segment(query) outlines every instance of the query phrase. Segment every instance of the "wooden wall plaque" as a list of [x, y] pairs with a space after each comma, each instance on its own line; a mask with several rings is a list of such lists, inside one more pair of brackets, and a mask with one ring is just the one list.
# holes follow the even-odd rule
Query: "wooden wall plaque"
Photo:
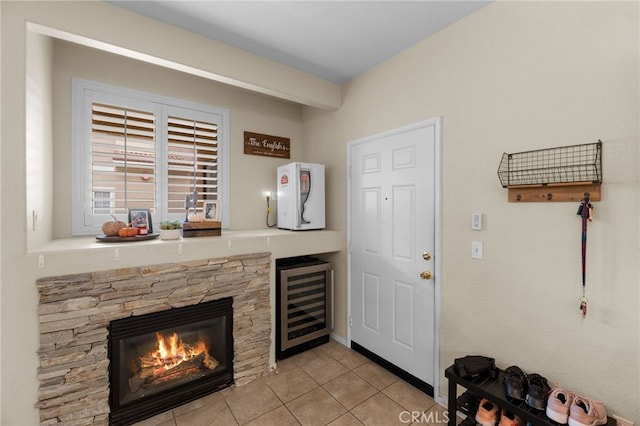
[[282, 137], [262, 134], [245, 131], [244, 134], [244, 154], [264, 156], [290, 159], [290, 139]]

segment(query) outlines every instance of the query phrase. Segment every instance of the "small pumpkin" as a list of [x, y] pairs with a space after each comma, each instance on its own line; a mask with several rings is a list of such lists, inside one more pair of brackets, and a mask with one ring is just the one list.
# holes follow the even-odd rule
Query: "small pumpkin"
[[137, 229], [132, 227], [124, 227], [119, 230], [118, 235], [121, 237], [135, 237], [137, 234]]
[[126, 223], [122, 221], [119, 221], [116, 217], [112, 215], [113, 219], [104, 223], [102, 226], [102, 231], [105, 236], [118, 236], [120, 229], [127, 227]]

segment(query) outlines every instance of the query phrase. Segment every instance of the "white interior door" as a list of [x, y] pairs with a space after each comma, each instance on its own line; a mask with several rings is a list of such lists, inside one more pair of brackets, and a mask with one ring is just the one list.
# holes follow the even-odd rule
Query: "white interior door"
[[435, 332], [435, 282], [436, 276], [435, 264], [436, 146], [439, 135], [439, 120], [435, 119], [349, 144], [350, 187], [349, 194], [350, 224], [349, 284], [350, 288], [350, 340], [430, 385], [434, 386]]

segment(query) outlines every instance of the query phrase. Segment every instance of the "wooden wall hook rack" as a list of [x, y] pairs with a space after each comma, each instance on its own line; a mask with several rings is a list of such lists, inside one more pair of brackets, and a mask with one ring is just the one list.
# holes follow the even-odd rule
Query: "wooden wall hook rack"
[[601, 184], [586, 183], [585, 184], [552, 185], [533, 187], [534, 186], [524, 187], [508, 187], [508, 202], [564, 202], [568, 201], [575, 202], [583, 201], [585, 192], [590, 193], [589, 197], [592, 202], [601, 200]]

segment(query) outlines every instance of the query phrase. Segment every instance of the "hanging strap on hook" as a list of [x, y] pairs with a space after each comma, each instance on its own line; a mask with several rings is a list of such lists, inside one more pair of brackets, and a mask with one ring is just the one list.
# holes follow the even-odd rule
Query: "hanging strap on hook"
[[579, 207], [577, 214], [581, 216], [582, 222], [581, 254], [582, 262], [582, 296], [580, 299], [580, 310], [584, 319], [587, 313], [587, 304], [588, 300], [586, 296], [586, 264], [587, 222], [591, 222], [593, 219], [593, 207], [590, 201], [588, 193], [584, 193], [584, 198]]

